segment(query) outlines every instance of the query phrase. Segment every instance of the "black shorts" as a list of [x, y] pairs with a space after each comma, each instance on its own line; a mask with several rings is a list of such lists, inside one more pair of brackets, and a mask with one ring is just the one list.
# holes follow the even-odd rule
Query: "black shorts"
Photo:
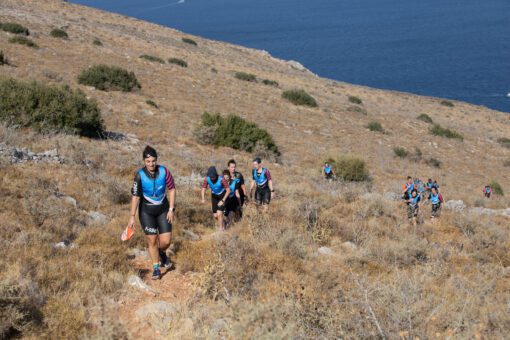
[[255, 192], [255, 196], [256, 204], [260, 205], [265, 204], [263, 205], [267, 205], [270, 203], [271, 199], [271, 192], [269, 188], [269, 186], [266, 186], [262, 188], [258, 186]]
[[409, 205], [407, 207], [407, 215], [409, 219], [414, 218], [412, 217], [417, 217], [419, 209], [417, 206]]
[[160, 205], [154, 205], [142, 202], [139, 207], [139, 217], [141, 226], [143, 230], [146, 235], [155, 235], [167, 233], [172, 232], [172, 224], [168, 222], [167, 217], [169, 210], [169, 203], [166, 198], [165, 201]]
[[433, 217], [435, 217], [439, 216], [440, 211], [441, 207], [441, 203], [437, 203], [439, 204], [432, 204], [432, 213], [431, 213]]
[[233, 197], [230, 197], [226, 200], [224, 213], [227, 217], [231, 212], [237, 212], [240, 208], [239, 202], [236, 196]]
[[219, 203], [223, 198], [224, 195], [216, 195], [212, 194], [211, 196], [212, 212], [215, 214], [218, 210], [223, 211], [225, 210], [225, 204], [224, 204], [220, 207], [219, 208]]
[[333, 173], [331, 172], [329, 173], [325, 173], [325, 178], [328, 179], [332, 179], [333, 177]]

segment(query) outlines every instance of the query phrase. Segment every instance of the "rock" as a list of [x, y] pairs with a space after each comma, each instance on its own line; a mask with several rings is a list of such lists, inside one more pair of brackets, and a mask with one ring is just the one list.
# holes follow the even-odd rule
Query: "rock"
[[70, 196], [61, 196], [60, 198], [67, 203], [69, 203], [69, 204], [74, 206], [75, 208], [77, 205], [77, 200]]
[[310, 72], [309, 70], [300, 63], [296, 61], [292, 60], [288, 60], [290, 61], [286, 61], [286, 64], [290, 66], [291, 68], [304, 72]]
[[356, 250], [358, 248], [357, 245], [349, 241], [348, 241], [341, 243], [341, 246], [345, 249], [352, 251]]
[[496, 210], [486, 208], [482, 207], [474, 207], [476, 208], [471, 208], [469, 211], [474, 214], [479, 215], [485, 215], [492, 216], [496, 215], [498, 211]]
[[466, 206], [462, 200], [450, 200], [445, 203], [444, 204], [444, 208], [449, 210], [458, 211], [460, 212], [465, 210]]
[[173, 314], [177, 313], [176, 312], [176, 308], [171, 304], [167, 302], [163, 301], [159, 301], [152, 303], [148, 304], [140, 308], [135, 311], [135, 315], [141, 320], [148, 322], [155, 330], [162, 333], [168, 331], [170, 327], [170, 323], [173, 318]]
[[88, 217], [90, 218], [92, 222], [102, 224], [104, 224], [108, 222], [108, 217], [105, 215], [99, 212], [95, 211], [91, 211], [87, 213]]
[[28, 157], [33, 158], [36, 154], [34, 152], [30, 151], [27, 153]]
[[332, 249], [323, 246], [318, 249], [318, 254], [321, 255], [326, 255], [330, 256], [335, 254], [334, 253]]
[[183, 229], [182, 231], [186, 238], [187, 238], [193, 241], [196, 241], [200, 239], [200, 236], [196, 235], [195, 233], [190, 230], [186, 229]]
[[63, 242], [54, 243], [52, 246], [53, 248], [58, 249], [71, 249], [75, 248], [75, 246], [74, 244], [69, 242], [70, 241], [61, 241]]
[[135, 275], [130, 275], [127, 281], [129, 285], [133, 287], [152, 294], [157, 295], [157, 291], [156, 291], [151, 287], [144, 282], [143, 281], [139, 276]]
[[13, 158], [18, 160], [22, 160], [24, 158], [24, 154], [23, 151], [19, 150], [20, 149], [15, 149], [12, 154]]
[[148, 115], [149, 116], [153, 116], [154, 114], [153, 112], [147, 109], [142, 109], [142, 114]]
[[43, 153], [43, 156], [48, 157], [58, 157], [58, 153], [57, 149], [54, 149], [46, 151]]

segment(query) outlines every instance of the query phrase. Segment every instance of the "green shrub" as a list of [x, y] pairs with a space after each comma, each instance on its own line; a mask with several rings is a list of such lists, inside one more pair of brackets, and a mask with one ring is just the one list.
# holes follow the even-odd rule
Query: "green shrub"
[[152, 62], [156, 62], [164, 64], [165, 62], [164, 60], [158, 57], [150, 55], [144, 54], [139, 57], [141, 58]]
[[68, 35], [66, 31], [65, 31], [61, 29], [55, 28], [51, 30], [50, 35], [51, 36], [57, 38], [59, 38], [68, 39]]
[[4, 31], [12, 33], [17, 34], [29, 35], [29, 30], [25, 27], [19, 24], [10, 22], [8, 23], [0, 23], [0, 29]]
[[333, 162], [335, 174], [340, 178], [346, 181], [350, 181], [359, 182], [368, 180], [369, 176], [369, 173], [364, 160], [358, 158], [352, 157], [343, 156]]
[[236, 72], [234, 77], [240, 80], [251, 82], [256, 82], [257, 80], [256, 76], [253, 74], [251, 74], [243, 72]]
[[14, 43], [18, 44], [25, 45], [32, 48], [38, 48], [38, 45], [31, 40], [23, 36], [15, 36], [9, 39], [9, 43]]
[[3, 51], [0, 50], [0, 66], [3, 65], [8, 65], [8, 61], [6, 57], [4, 55]]
[[192, 45], [196, 46], [198, 45], [197, 42], [192, 39], [188, 38], [182, 38], [182, 42]]
[[417, 118], [417, 119], [422, 121], [428, 123], [432, 124], [433, 122], [433, 120], [429, 115], [425, 114], [420, 114]]
[[0, 119], [7, 124], [25, 127], [31, 127], [38, 131], [55, 131], [93, 137], [98, 137], [103, 130], [102, 122], [99, 109], [95, 101], [87, 99], [84, 93], [78, 90], [73, 90], [66, 86], [49, 86], [35, 82], [23, 82], [12, 79], [0, 79]]
[[445, 100], [443, 100], [439, 103], [442, 105], [448, 107], [454, 107], [454, 105], [451, 101]]
[[262, 80], [262, 82], [265, 86], [266, 85], [276, 87], [280, 86], [278, 85], [280, 84], [276, 81], [267, 79]]
[[181, 59], [177, 58], [171, 58], [167, 60], [170, 64], [174, 64], [183, 67], [188, 67], [188, 66], [187, 62]]
[[459, 133], [449, 129], [441, 127], [439, 124], [434, 124], [429, 130], [429, 132], [433, 135], [456, 139], [463, 140], [463, 136]]
[[366, 129], [367, 128], [371, 131], [375, 132], [379, 132], [384, 133], [385, 130], [384, 129], [380, 123], [376, 121], [372, 121], [366, 125]]
[[355, 96], [349, 96], [348, 98], [349, 102], [356, 104], [362, 104], [362, 100], [359, 98]]
[[504, 192], [502, 187], [497, 181], [493, 180], [491, 180], [489, 184], [490, 185], [492, 189], [495, 194], [500, 196], [504, 196]]
[[93, 41], [93, 44], [97, 46], [103, 46], [103, 44], [100, 39], [95, 38]]
[[507, 148], [510, 148], [510, 138], [508, 138], [502, 137], [504, 138], [500, 138], [497, 140], [500, 145]]
[[508, 167], [510, 167], [510, 159], [508, 160], [507, 160], [503, 162], [503, 166]]
[[215, 68], [211, 68], [211, 72], [215, 73], [216, 75], [218, 72], [219, 71]]
[[154, 101], [150, 100], [146, 100], [146, 104], [147, 104], [156, 108], [158, 108], [158, 106]]
[[442, 163], [440, 160], [433, 158], [429, 158], [431, 159], [426, 160], [426, 163], [430, 166], [434, 167], [439, 168], [441, 167]]
[[287, 100], [296, 105], [300, 105], [312, 107], [317, 107], [318, 105], [315, 99], [305, 91], [301, 89], [295, 89], [291, 90], [287, 90], [282, 93], [282, 98], [283, 98]]
[[206, 112], [201, 116], [201, 122], [196, 127], [194, 133], [195, 138], [200, 142], [204, 144], [211, 144], [217, 146], [224, 146], [249, 152], [253, 152], [261, 147], [277, 156], [281, 155], [271, 135], [265, 130], [258, 127], [255, 123], [249, 122], [238, 116], [232, 114], [224, 117], [218, 114], [210, 114]]
[[105, 91], [114, 90], [118, 90], [128, 92], [134, 89], [140, 89], [141, 87], [134, 73], [121, 68], [120, 67], [104, 65], [95, 65], [82, 71], [78, 78], [78, 83], [95, 87], [97, 89]]
[[393, 150], [396, 156], [400, 158], [406, 158], [408, 156], [408, 152], [405, 148], [401, 147], [394, 147]]

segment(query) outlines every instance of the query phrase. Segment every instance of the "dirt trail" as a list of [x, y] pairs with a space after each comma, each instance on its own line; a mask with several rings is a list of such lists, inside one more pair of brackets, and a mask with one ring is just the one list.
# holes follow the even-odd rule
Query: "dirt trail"
[[118, 317], [122, 323], [126, 325], [128, 331], [132, 338], [137, 339], [154, 339], [163, 335], [151, 325], [148, 321], [142, 320], [136, 315], [136, 311], [143, 306], [153, 303], [163, 301], [177, 305], [184, 303], [192, 297], [193, 293], [193, 288], [192, 284], [193, 278], [191, 273], [182, 275], [179, 271], [174, 269], [165, 273], [163, 271], [163, 276], [161, 280], [151, 280], [152, 267], [149, 259], [143, 256], [132, 261], [134, 266], [139, 272], [144, 282], [158, 293], [154, 294], [130, 287], [127, 295], [126, 293], [126, 299], [120, 302], [120, 307], [118, 311]]

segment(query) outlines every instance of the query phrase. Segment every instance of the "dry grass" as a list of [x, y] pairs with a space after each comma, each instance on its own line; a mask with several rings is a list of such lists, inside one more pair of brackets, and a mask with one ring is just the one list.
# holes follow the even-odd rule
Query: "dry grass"
[[[107, 129], [133, 138], [122, 140], [91, 140], [55, 134], [43, 135], [27, 130], [0, 127], [0, 143], [9, 147], [26, 147], [37, 152], [57, 148], [65, 163], [39, 163], [11, 164], [8, 157], [0, 156], [1, 183], [0, 200], [0, 244], [4, 251], [0, 263], [0, 297], [3, 334], [49, 338], [127, 338], [138, 323], [117, 317], [118, 302], [127, 274], [133, 272], [126, 255], [127, 247], [146, 247], [140, 234], [127, 246], [117, 241], [128, 212], [128, 190], [144, 144], [156, 145], [162, 162], [178, 177], [202, 172], [212, 163], [222, 170], [233, 156], [246, 176], [253, 155], [224, 147], [215, 148], [198, 144], [192, 137], [192, 127], [202, 112], [231, 112], [259, 124], [273, 136], [282, 153], [281, 165], [265, 162], [275, 180], [276, 196], [267, 215], [256, 215], [253, 205], [245, 211], [245, 218], [222, 236], [215, 234], [209, 206], [198, 205], [198, 186], [178, 186], [174, 245], [178, 272], [193, 277], [192, 298], [175, 303], [179, 311], [171, 321], [171, 338], [434, 338], [505, 338], [509, 331], [508, 312], [510, 248], [508, 219], [501, 216], [477, 216], [445, 211], [436, 225], [429, 221], [430, 205], [423, 205], [423, 224], [410, 226], [401, 203], [384, 199], [384, 191], [398, 192], [406, 174], [437, 178], [446, 197], [470, 202], [489, 178], [497, 178], [503, 188], [510, 186], [502, 159], [508, 159], [508, 150], [493, 141], [507, 134], [509, 119], [504, 114], [458, 102], [452, 107], [442, 106], [437, 99], [394, 93], [334, 82], [291, 69], [284, 63], [251, 50], [201, 39], [198, 48], [181, 42], [182, 33], [154, 25], [57, 1], [6, 0], [2, 5], [1, 22], [24, 20], [43, 48], [37, 51], [5, 43], [1, 48], [16, 67], [1, 68], [9, 77], [47, 81], [47, 71], [60, 75], [61, 82], [77, 88], [76, 75], [88, 66], [103, 62], [107, 52], [109, 62], [136, 73], [144, 87], [135, 93], [105, 92], [82, 87], [86, 94], [98, 101]], [[372, 179], [366, 182], [322, 181], [319, 160], [325, 155], [361, 154]], [[283, 88], [302, 88], [315, 96], [321, 107], [289, 106], [278, 89], [232, 81], [232, 72], [238, 68], [264, 79], [277, 79]], [[416, 112], [434, 113], [434, 121], [465, 135], [463, 147], [451, 139], [431, 137], [416, 118]], [[444, 161], [439, 169], [408, 159], [395, 159], [392, 148], [401, 144], [409, 151], [419, 147], [425, 160], [433, 156]], [[179, 56], [194, 66], [187, 69], [143, 62], [137, 57], [149, 50], [156, 55]], [[68, 30], [73, 39], [64, 41], [41, 34], [60, 22], [62, 11], [73, 24]], [[366, 130], [366, 123], [379, 120], [391, 134], [376, 134]], [[509, 198], [497, 197], [485, 203], [488, 208], [501, 209], [509, 206]], [[98, 211], [109, 217], [106, 223], [91, 223], [87, 211]], [[363, 99], [363, 112], [346, 102], [346, 93]], [[76, 248], [54, 250], [52, 243], [70, 240]], [[76, 198], [77, 208], [56, 197], [55, 191]], [[187, 228], [203, 237], [200, 241], [189, 241], [181, 231]], [[161, 108], [149, 114], [146, 99], [151, 97]], [[106, 48], [82, 43], [99, 37]], [[317, 252], [323, 246], [330, 248], [330, 255]], [[0, 42], [8, 42], [8, 34], [1, 33]]]

